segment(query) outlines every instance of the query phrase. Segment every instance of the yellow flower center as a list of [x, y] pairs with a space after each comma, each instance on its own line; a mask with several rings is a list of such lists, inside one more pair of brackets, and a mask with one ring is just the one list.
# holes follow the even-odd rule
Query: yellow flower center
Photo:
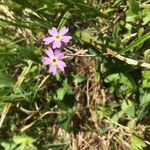
[[63, 37], [59, 34], [58, 34], [53, 37], [57, 40], [59, 40]]
[[57, 64], [57, 60], [54, 56], [53, 58], [50, 59], [52, 60], [50, 60], [52, 64]]

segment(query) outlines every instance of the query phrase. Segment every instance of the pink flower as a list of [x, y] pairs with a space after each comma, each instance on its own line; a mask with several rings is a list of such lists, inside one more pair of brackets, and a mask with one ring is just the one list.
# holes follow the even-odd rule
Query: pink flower
[[57, 72], [57, 69], [60, 69], [63, 73], [64, 71], [65, 66], [66, 68], [66, 64], [61, 60], [64, 58], [64, 54], [60, 52], [61, 51], [57, 49], [53, 52], [54, 51], [50, 48], [49, 48], [45, 50], [45, 54], [46, 53], [48, 57], [43, 57], [42, 60], [43, 64], [46, 65], [50, 65], [49, 72], [50, 74], [51, 72], [54, 76]]
[[53, 49], [58, 48], [60, 48], [62, 43], [62, 42], [67, 43], [73, 38], [70, 36], [64, 35], [70, 30], [64, 26], [63, 28], [58, 31], [55, 27], [52, 27], [52, 28], [48, 30], [48, 33], [52, 36], [44, 38], [43, 40], [45, 45], [50, 45], [48, 44], [53, 43], [52, 47]]

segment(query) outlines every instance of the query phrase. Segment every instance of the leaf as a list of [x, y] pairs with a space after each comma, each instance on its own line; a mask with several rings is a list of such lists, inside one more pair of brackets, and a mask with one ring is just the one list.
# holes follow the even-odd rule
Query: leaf
[[[102, 52], [101, 52], [99, 47], [101, 44], [101, 40], [94, 36], [94, 37], [89, 34], [91, 29], [92, 28], [82, 31], [77, 31], [76, 30], [75, 35], [79, 40], [80, 38], [80, 40], [83, 45], [83, 41], [84, 42], [88, 44], [90, 44], [90, 46], [94, 46], [88, 51], [92, 54], [97, 54], [97, 56], [102, 56]], [[90, 51], [91, 49], [91, 53]]]
[[148, 103], [150, 103], [150, 93], [145, 92], [144, 94], [140, 99], [140, 106], [142, 106]]
[[121, 118], [124, 113], [125, 112], [121, 111], [113, 115], [111, 119], [115, 122], [118, 122], [120, 118]]
[[127, 124], [127, 127], [131, 128], [129, 129], [134, 129], [136, 126], [137, 122], [137, 118], [133, 118], [129, 120]]
[[130, 9], [126, 11], [126, 21], [129, 22], [134, 22], [134, 21], [137, 16], [137, 14], [133, 13]]
[[17, 21], [11, 21], [4, 19], [0, 18], [0, 21], [6, 24], [6, 25], [10, 25], [23, 28], [31, 29], [35, 30], [33, 29], [37, 29], [36, 28], [31, 22], [30, 25], [26, 25], [28, 24], [25, 22], [21, 22], [21, 24], [19, 20]]
[[28, 136], [24, 134], [20, 135], [16, 135], [13, 137], [13, 141], [17, 144], [19, 144], [19, 146], [14, 150], [31, 150], [29, 149], [33, 150], [37, 150], [37, 148], [32, 144], [35, 140], [31, 137]]
[[82, 3], [84, 3], [84, 0], [58, 0], [61, 2], [65, 3], [66, 5], [70, 5], [71, 3], [71, 5], [79, 2]]
[[128, 0], [129, 5], [129, 9], [135, 14], [138, 14], [140, 8], [139, 7], [138, 1], [136, 0]]
[[143, 54], [144, 55], [144, 59], [146, 62], [150, 62], [150, 49], [146, 49]]
[[140, 103], [140, 107], [138, 115], [138, 120], [144, 119], [142, 118], [144, 117], [149, 113], [150, 103], [150, 93], [145, 92], [143, 95], [141, 92]]
[[5, 74], [1, 69], [0, 71], [0, 88], [11, 87], [13, 87], [15, 83], [15, 81], [12, 77], [7, 74]]
[[0, 53], [0, 57], [7, 56], [5, 55], [9, 56], [7, 55], [13, 55], [11, 56], [16, 55], [18, 54], [14, 52], [10, 52], [2, 51]]
[[107, 82], [108, 83], [117, 81], [119, 78], [119, 73], [114, 73], [116, 74], [112, 74], [108, 76], [105, 78], [105, 82]]
[[147, 33], [138, 39], [134, 40], [131, 44], [120, 51], [119, 53], [123, 53], [128, 51], [132, 49], [141, 44], [147, 40], [150, 39], [150, 32]]
[[81, 83], [86, 80], [86, 78], [78, 74], [74, 76], [74, 83], [76, 84]]
[[41, 62], [38, 57], [33, 51], [31, 48], [32, 47], [27, 46], [23, 47], [24, 46], [19, 46], [18, 44], [17, 49], [17, 50], [20, 54], [21, 55], [35, 62], [40, 63]]
[[113, 32], [112, 36], [115, 38], [119, 38], [119, 32], [121, 29], [120, 28], [120, 24], [118, 22], [114, 25]]
[[86, 4], [81, 3], [77, 3], [75, 4], [79, 7], [77, 8], [81, 8], [79, 9], [85, 14], [89, 16], [99, 16], [106, 19], [110, 18], [108, 15], [102, 12], [101, 12], [92, 6], [90, 6]]
[[16, 135], [13, 137], [13, 141], [17, 144], [24, 144], [22, 143], [29, 145], [33, 143], [34, 141], [34, 139], [26, 135]]
[[89, 21], [89, 17], [92, 17], [99, 16], [106, 19], [107, 19], [111, 18], [106, 14], [102, 12], [101, 12], [97, 9], [96, 8], [85, 3], [83, 2], [85, 1], [79, 0], [81, 1], [77, 0], [73, 0], [75, 1], [69, 0], [62, 0], [59, 2], [64, 2], [68, 7], [69, 11], [72, 11], [72, 13], [79, 13], [81, 17], [86, 19], [86, 21], [98, 30], [97, 26], [95, 26], [95, 24], [91, 21]]
[[65, 129], [66, 131], [70, 132], [71, 127], [70, 124], [71, 126], [72, 117], [72, 113], [66, 113], [65, 115], [61, 116], [58, 117], [59, 124], [61, 128]]
[[63, 99], [63, 101], [60, 101], [58, 104], [58, 108], [64, 111], [68, 112], [72, 112], [73, 108], [75, 104], [75, 95], [73, 94], [66, 94]]
[[131, 101], [129, 100], [124, 100], [121, 106], [122, 111], [129, 117], [135, 117], [135, 107]]
[[142, 12], [144, 17], [142, 17], [144, 24], [146, 24], [150, 22], [150, 9], [143, 9], [143, 11]]
[[97, 44], [101, 45], [101, 44], [97, 37], [95, 37], [91, 36], [88, 32], [91, 32], [89, 30], [87, 31], [77, 31], [75, 32], [75, 36], [76, 36], [84, 42], [90, 44], [94, 46], [94, 43], [96, 47]]
[[135, 17], [138, 17], [139, 9], [140, 11], [139, 5], [137, 0], [128, 0], [129, 9], [126, 11], [126, 21], [129, 22], [134, 22]]
[[134, 90], [132, 89], [136, 89], [136, 84], [135, 84], [133, 79], [128, 75], [126, 75], [122, 73], [116, 73], [112, 74], [106, 77], [104, 81], [107, 83], [113, 83], [118, 84], [116, 83], [121, 83], [127, 86], [128, 88]]
[[26, 94], [20, 93], [22, 94], [16, 94], [18, 95], [13, 94], [6, 96], [0, 96], [0, 100], [6, 101], [4, 100], [6, 100], [10, 102], [11, 101], [15, 102], [13, 101], [17, 100], [16, 101], [19, 99], [20, 100], [25, 100], [29, 99], [27, 97], [32, 94], [30, 93], [24, 93]]
[[142, 83], [142, 87], [145, 88], [150, 88], [150, 80], [144, 79], [143, 79]]
[[64, 97], [67, 92], [65, 88], [61, 88], [57, 89], [57, 93], [56, 91], [57, 95], [57, 99], [59, 100], [63, 100]]
[[142, 87], [145, 88], [149, 88], [150, 86], [150, 70], [144, 70], [143, 72], [142, 70], [142, 75], [144, 79], [142, 81]]
[[68, 10], [63, 16], [58, 26], [58, 29], [61, 29], [64, 25], [65, 27], [65, 25], [71, 16], [71, 14]]
[[3, 141], [2, 143], [1, 141], [1, 146], [6, 150], [14, 150], [16, 147], [18, 145], [12, 142], [7, 142]]
[[134, 81], [131, 77], [131, 76], [123, 74], [122, 72], [120, 75], [120, 83], [122, 83], [128, 87], [128, 88], [132, 89], [136, 89], [136, 85]]
[[144, 31], [144, 28], [142, 26], [140, 29], [139, 27], [138, 34], [138, 38], [139, 38], [143, 35]]
[[146, 79], [150, 80], [150, 70], [146, 70], [142, 71], [142, 76]]
[[145, 140], [143, 140], [137, 136], [136, 135], [132, 135], [130, 139], [131, 146], [131, 150], [143, 150], [144, 147], [146, 147], [146, 145], [144, 141]]
[[67, 80], [66, 78], [63, 82], [63, 87], [62, 87], [58, 89], [57, 88], [56, 95], [56, 99], [60, 100], [64, 100], [63, 99], [66, 94], [71, 94], [71, 89], [67, 82]]

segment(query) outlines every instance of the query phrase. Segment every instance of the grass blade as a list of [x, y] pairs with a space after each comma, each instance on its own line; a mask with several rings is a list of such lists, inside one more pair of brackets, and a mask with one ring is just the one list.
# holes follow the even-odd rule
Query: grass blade
[[123, 53], [128, 51], [136, 47], [144, 42], [149, 39], [150, 39], [150, 32], [148, 33], [145, 34], [145, 35], [138, 39], [134, 41], [128, 46], [121, 50], [119, 53]]

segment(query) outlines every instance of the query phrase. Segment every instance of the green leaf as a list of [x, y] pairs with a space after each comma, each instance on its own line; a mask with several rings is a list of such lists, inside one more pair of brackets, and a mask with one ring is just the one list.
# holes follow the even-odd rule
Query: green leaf
[[13, 141], [17, 144], [24, 144], [22, 143], [29, 145], [33, 143], [34, 141], [34, 139], [26, 135], [17, 135], [13, 137]]
[[113, 115], [111, 119], [115, 122], [118, 122], [120, 118], [121, 118], [124, 113], [125, 112], [121, 111]]
[[143, 35], [144, 31], [144, 28], [142, 26], [140, 29], [139, 27], [138, 34], [138, 38], [139, 38]]
[[41, 62], [39, 58], [33, 51], [30, 46], [19, 46], [18, 44], [17, 49], [17, 50], [20, 54], [21, 55], [35, 62], [40, 63]]
[[143, 17], [142, 17], [144, 24], [146, 24], [150, 22], [150, 9], [143, 9], [142, 13]]
[[132, 135], [130, 139], [131, 146], [131, 150], [143, 150], [144, 147], [146, 147], [146, 145], [144, 141], [145, 140], [143, 140], [137, 136], [136, 135]]
[[101, 12], [97, 9], [92, 6], [90, 6], [86, 4], [80, 3], [76, 3], [76, 4], [85, 15], [90, 16], [99, 16], [106, 19], [110, 18], [108, 15], [102, 12]]
[[82, 40], [84, 42], [89, 44], [94, 43], [92, 44], [96, 43], [101, 45], [101, 43], [99, 39], [98, 41], [98, 37], [92, 36], [89, 34], [90, 30], [85, 30], [87, 31], [83, 30], [85, 31], [77, 31], [75, 32], [75, 36]]
[[71, 89], [69, 85], [68, 84], [67, 80], [66, 78], [63, 82], [63, 87], [62, 87], [58, 89], [57, 88], [56, 95], [56, 99], [60, 100], [64, 100], [63, 99], [66, 94], [71, 94]]
[[150, 32], [147, 33], [143, 36], [138, 39], [134, 40], [131, 44], [120, 51], [119, 53], [123, 53], [128, 51], [132, 49], [141, 44], [147, 40], [150, 39]]
[[30, 23], [30, 25], [27, 25], [27, 22], [21, 22], [21, 24], [19, 20], [17, 21], [11, 21], [4, 19], [0, 18], [0, 22], [7, 24], [5, 25], [10, 25], [23, 28], [32, 29], [33, 29], [33, 30], [37, 28], [34, 26], [35, 25]]
[[138, 17], [139, 9], [140, 11], [139, 5], [137, 0], [128, 0], [129, 9], [126, 11], [126, 21], [129, 22], [134, 22], [135, 17]]
[[79, 0], [81, 1], [77, 0], [73, 0], [75, 1], [70, 0], [61, 0], [61, 3], [63, 1], [64, 3], [68, 5], [69, 4], [72, 8], [72, 5], [75, 9], [74, 10], [79, 12], [82, 13], [81, 16], [83, 16], [83, 14], [87, 17], [88, 15], [88, 17], [91, 16], [91, 17], [94, 16], [100, 16], [104, 18], [108, 18], [110, 17], [106, 14], [102, 12], [101, 12], [97, 9], [91, 5], [90, 5], [86, 3], [83, 2], [85, 1]]
[[32, 144], [35, 140], [32, 138], [24, 134], [20, 135], [15, 135], [12, 140], [15, 141], [13, 142], [17, 144], [17, 148], [14, 149], [17, 150], [37, 150], [37, 148]]
[[61, 116], [58, 117], [59, 124], [61, 128], [65, 129], [66, 131], [70, 132], [71, 127], [70, 124], [71, 126], [72, 117], [72, 113], [66, 113], [65, 115]]
[[57, 95], [57, 99], [59, 100], [63, 100], [64, 97], [67, 92], [65, 88], [61, 88], [57, 89], [57, 93], [56, 91]]
[[112, 36], [115, 38], [119, 38], [119, 32], [121, 29], [120, 28], [120, 24], [118, 22], [114, 25], [113, 32]]
[[31, 95], [31, 93], [24, 93], [26, 94], [22, 93], [20, 94], [16, 94], [18, 95], [13, 94], [6, 96], [0, 96], [0, 100], [6, 101], [4, 100], [6, 100], [10, 102], [10, 101], [14, 101], [13, 102], [17, 100], [27, 100], [29, 95]]
[[74, 83], [76, 84], [81, 83], [87, 79], [79, 74], [78, 74], [74, 76]]
[[12, 142], [7, 142], [3, 141], [2, 143], [1, 141], [1, 145], [4, 149], [5, 150], [15, 150], [15, 149], [17, 145], [18, 144], [16, 144]]
[[0, 88], [9, 87], [13, 87], [15, 83], [15, 81], [12, 77], [7, 74], [5, 74], [1, 69], [0, 71]]
[[116, 73], [112, 74], [106, 77], [104, 81], [108, 83], [113, 83], [118, 84], [116, 83], [121, 83], [125, 85], [130, 89], [136, 89], [136, 84], [135, 84], [133, 79], [128, 75], [126, 75], [122, 73]]
[[142, 81], [142, 87], [145, 88], [150, 88], [150, 80], [144, 79]]
[[143, 96], [141, 98], [140, 102], [140, 106], [142, 106], [148, 103], [150, 103], [150, 93], [145, 92]]
[[129, 22], [134, 22], [134, 21], [137, 16], [137, 14], [133, 13], [130, 9], [126, 11], [126, 21]]
[[129, 5], [129, 9], [135, 14], [138, 14], [140, 8], [139, 7], [138, 1], [136, 0], [128, 0]]
[[142, 70], [142, 75], [144, 79], [142, 81], [142, 87], [145, 88], [149, 88], [150, 86], [150, 70], [144, 70], [143, 72]]
[[64, 25], [65, 27], [65, 25], [71, 16], [71, 14], [68, 10], [63, 16], [58, 26], [58, 29], [61, 29]]
[[144, 117], [149, 113], [150, 103], [150, 93], [146, 92], [142, 93], [144, 94], [141, 93], [140, 100], [140, 107], [138, 115], [138, 120], [144, 119], [142, 118]]
[[129, 117], [135, 117], [135, 107], [131, 101], [129, 100], [124, 100], [121, 106], [122, 111]]
[[142, 71], [142, 76], [146, 79], [150, 80], [150, 70], [146, 70]]
[[144, 59], [146, 62], [150, 62], [150, 49], [146, 49], [143, 54], [144, 55]]
[[90, 49], [89, 47], [89, 52], [92, 54], [96, 54], [98, 56], [102, 56], [102, 52], [99, 48], [99, 47], [96, 46], [101, 45], [102, 41], [100, 38], [98, 40], [98, 36], [94, 37], [96, 36], [91, 36], [90, 33], [91, 31], [97, 31], [95, 29], [93, 30], [93, 28], [89, 28], [83, 31], [77, 31], [75, 32], [75, 36], [80, 40], [83, 45], [84, 43], [82, 42], [88, 43], [86, 44], [90, 44], [90, 46], [94, 46]]
[[60, 101], [58, 105], [58, 108], [65, 111], [70, 112], [71, 111], [72, 113], [72, 108], [74, 107], [75, 103], [75, 95], [73, 94], [66, 94], [63, 99], [63, 101]]

